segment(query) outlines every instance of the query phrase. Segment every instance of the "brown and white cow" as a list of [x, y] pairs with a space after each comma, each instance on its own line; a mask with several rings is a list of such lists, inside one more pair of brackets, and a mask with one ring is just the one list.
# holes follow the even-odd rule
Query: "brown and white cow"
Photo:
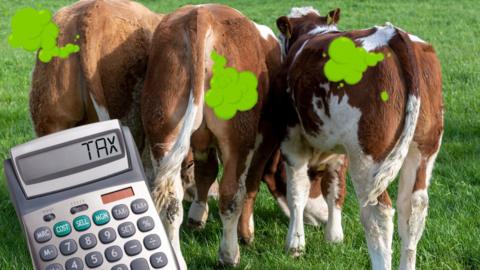
[[36, 134], [40, 136], [87, 123], [117, 118], [125, 125], [129, 126], [140, 149], [143, 148], [143, 131], [140, 118], [139, 100], [146, 68], [151, 37], [155, 28], [162, 16], [154, 13], [139, 3], [123, 0], [84, 0], [59, 10], [54, 16], [54, 20], [60, 29], [58, 44], [74, 43], [75, 35], [80, 35], [78, 42], [81, 51], [71, 55], [66, 59], [54, 58], [48, 64], [37, 60], [33, 73], [30, 97], [30, 111]]
[[[441, 89], [441, 74], [439, 61], [432, 46], [418, 38], [389, 24], [363, 30], [342, 32], [335, 27], [341, 10], [333, 10], [326, 16], [322, 16], [312, 8], [292, 8], [290, 15], [281, 17], [276, 21], [283, 37], [283, 46], [287, 56], [285, 65], [288, 83], [288, 91], [298, 119], [289, 123], [287, 137], [282, 143], [281, 149], [285, 159], [288, 182], [288, 200], [291, 216], [286, 248], [296, 255], [305, 248], [305, 240], [302, 215], [310, 184], [306, 179], [308, 160], [317, 153], [347, 153], [351, 178], [361, 207], [361, 221], [364, 228], [373, 269], [391, 269], [391, 261], [394, 211], [386, 189], [401, 169], [397, 203], [399, 232], [402, 241], [400, 269], [414, 269], [417, 245], [424, 228], [428, 205], [428, 188], [434, 162], [440, 147], [443, 128], [443, 105]], [[360, 82], [352, 85], [329, 81], [324, 72], [324, 66], [330, 58], [327, 54], [330, 43], [338, 37], [348, 37], [358, 46], [369, 52], [382, 52], [385, 57], [383, 61], [365, 71]], [[382, 90], [388, 91], [389, 99], [385, 102], [379, 97]]]
[[[280, 46], [270, 29], [256, 24], [234, 9], [221, 5], [204, 5], [183, 7], [164, 17], [154, 34], [141, 104], [143, 125], [149, 140], [156, 176], [151, 190], [162, 220], [183, 268], [187, 267], [180, 251], [179, 228], [183, 218], [182, 200], [183, 192], [180, 176], [180, 165], [191, 145], [196, 160], [207, 160], [212, 145], [218, 151], [224, 170], [220, 187], [220, 214], [223, 224], [223, 235], [219, 252], [220, 262], [224, 264], [235, 265], [239, 262], [239, 249], [237, 237], [237, 223], [242, 210], [246, 192], [246, 179], [250, 167], [262, 167], [260, 163], [252, 162], [255, 151], [263, 142], [263, 137], [259, 130], [261, 114], [269, 95], [272, 80], [279, 69], [281, 60]], [[212, 61], [210, 57], [212, 50], [226, 57], [228, 66], [241, 71], [247, 70], [254, 73], [258, 79], [258, 102], [251, 110], [237, 113], [235, 117], [226, 121], [216, 117], [212, 109], [204, 105], [204, 97], [211, 77]], [[261, 174], [263, 170], [251, 168]]]

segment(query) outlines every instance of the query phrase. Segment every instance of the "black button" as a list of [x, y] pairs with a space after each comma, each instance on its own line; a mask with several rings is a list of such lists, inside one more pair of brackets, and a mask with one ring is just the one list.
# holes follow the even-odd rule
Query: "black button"
[[84, 265], [81, 259], [77, 257], [69, 259], [68, 259], [65, 264], [66, 270], [82, 270], [84, 269]]
[[131, 240], [127, 242], [126, 242], [124, 246], [124, 249], [127, 255], [132, 256], [134, 256], [138, 254], [142, 251], [142, 247], [141, 243], [137, 240]]
[[120, 224], [118, 228], [118, 232], [122, 238], [126, 238], [131, 236], [135, 234], [136, 231], [135, 226], [132, 222], [125, 222], [121, 224]]
[[45, 270], [63, 270], [63, 266], [61, 264], [55, 263], [56, 264], [51, 264], [46, 267]]
[[107, 244], [113, 242], [116, 238], [116, 231], [112, 228], [103, 228], [99, 233], [99, 237], [100, 241], [104, 244]]
[[56, 217], [54, 213], [49, 213], [51, 214], [47, 214], [43, 216], [43, 220], [46, 222], [48, 222], [55, 219], [55, 217]]
[[146, 259], [142, 258], [140, 258], [133, 260], [130, 264], [130, 266], [131, 270], [148, 270], [150, 269], [148, 263]]
[[89, 253], [85, 256], [85, 262], [88, 267], [93, 268], [99, 267], [103, 262], [103, 258], [101, 253], [96, 251]]
[[105, 250], [104, 254], [108, 262], [115, 262], [121, 259], [123, 255], [123, 253], [122, 249], [118, 246], [112, 246], [110, 247], [109, 247]]
[[63, 241], [59, 244], [60, 253], [66, 256], [70, 255], [76, 252], [77, 250], [77, 246], [76, 242], [72, 239], [68, 239]]
[[39, 243], [43, 243], [49, 241], [52, 237], [52, 231], [47, 227], [42, 227], [35, 230], [34, 235], [35, 240]]
[[148, 209], [148, 205], [146, 200], [144, 199], [136, 199], [131, 203], [131, 207], [132, 211], [136, 214], [140, 214], [146, 212]]
[[86, 210], [88, 209], [88, 205], [87, 204], [83, 204], [81, 205], [75, 206], [70, 209], [70, 211], [72, 215]]
[[125, 204], [121, 204], [112, 208], [112, 215], [116, 220], [120, 220], [125, 218], [128, 217], [129, 213], [129, 209]]
[[82, 249], [86, 250], [95, 247], [97, 244], [97, 240], [94, 234], [90, 233], [82, 235], [79, 239], [79, 243]]
[[49, 246], [42, 247], [39, 252], [40, 254], [41, 259], [44, 261], [50, 261], [54, 259], [58, 256], [58, 252], [55, 246], [51, 245], [47, 245]]
[[161, 243], [160, 237], [158, 235], [154, 234], [149, 234], [151, 235], [147, 235], [143, 240], [144, 245], [147, 250], [152, 250], [157, 248], [160, 247]]
[[119, 264], [114, 266], [110, 269], [113, 270], [128, 270], [128, 267], [124, 264]]
[[166, 255], [162, 252], [158, 252], [153, 254], [150, 256], [150, 262], [153, 267], [157, 269], [160, 268], [164, 267], [168, 262]]
[[141, 232], [145, 232], [149, 231], [153, 229], [155, 224], [153, 218], [149, 216], [148, 216], [140, 218], [137, 222], [137, 226]]

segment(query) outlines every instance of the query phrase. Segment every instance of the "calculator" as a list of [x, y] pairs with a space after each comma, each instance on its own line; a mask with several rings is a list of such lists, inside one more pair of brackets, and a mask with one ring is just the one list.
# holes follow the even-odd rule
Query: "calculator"
[[177, 260], [150, 195], [140, 157], [129, 129], [121, 125], [118, 120], [111, 120], [78, 127], [51, 134], [11, 148], [11, 158], [4, 161], [5, 172], [11, 199], [25, 233], [34, 268], [40, 270], [74, 270], [89, 269], [134, 270], [159, 269], [179, 269]]

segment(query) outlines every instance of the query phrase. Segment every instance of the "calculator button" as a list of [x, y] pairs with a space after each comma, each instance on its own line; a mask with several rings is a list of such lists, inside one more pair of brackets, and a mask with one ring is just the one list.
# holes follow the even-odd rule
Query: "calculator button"
[[70, 209], [70, 211], [72, 215], [86, 210], [88, 209], [88, 205], [87, 204], [83, 204], [81, 205], [75, 206]]
[[150, 269], [148, 263], [146, 259], [142, 258], [140, 258], [133, 260], [130, 264], [130, 266], [131, 270], [148, 270]]
[[113, 270], [128, 270], [128, 267], [126, 265], [122, 264], [119, 264], [114, 266], [110, 269]]
[[76, 252], [77, 250], [77, 246], [76, 242], [72, 239], [68, 239], [63, 241], [59, 244], [59, 247], [61, 254], [66, 255], [64, 256], [70, 255]]
[[160, 268], [164, 267], [168, 262], [166, 255], [162, 252], [158, 252], [153, 254], [150, 256], [150, 262], [153, 267], [157, 269]]
[[49, 213], [51, 214], [47, 214], [43, 216], [43, 220], [46, 222], [52, 221], [56, 217], [54, 213]]
[[79, 239], [79, 243], [82, 249], [86, 250], [95, 247], [97, 243], [97, 240], [94, 234], [90, 233], [82, 235]]
[[65, 266], [66, 270], [82, 270], [84, 269], [84, 265], [82, 260], [80, 258], [76, 257], [74, 258], [68, 259], [65, 264]]
[[88, 267], [93, 268], [99, 267], [103, 262], [103, 258], [101, 253], [97, 251], [93, 251], [95, 252], [88, 253], [85, 257], [85, 262]]
[[129, 209], [125, 204], [121, 204], [112, 208], [112, 213], [113, 217], [117, 220], [120, 220], [125, 218], [128, 217], [129, 213]]
[[116, 231], [112, 228], [103, 228], [99, 233], [99, 237], [100, 241], [104, 244], [107, 244], [113, 242], [116, 238]]
[[137, 225], [139, 229], [141, 232], [145, 232], [149, 231], [153, 229], [155, 224], [153, 218], [149, 216], [148, 216], [140, 218], [137, 222]]
[[40, 256], [43, 261], [50, 261], [54, 259], [58, 256], [58, 252], [55, 246], [51, 245], [47, 245], [49, 246], [42, 247], [39, 252], [40, 252]]
[[52, 233], [49, 227], [42, 227], [35, 230], [34, 235], [35, 240], [39, 243], [43, 243], [49, 241], [52, 237]]
[[62, 237], [67, 235], [70, 234], [71, 230], [71, 228], [70, 224], [66, 221], [60, 221], [54, 225], [54, 232], [57, 237]]
[[132, 236], [136, 231], [134, 224], [131, 222], [127, 222], [120, 224], [118, 228], [118, 232], [122, 238], [126, 238]]
[[110, 246], [112, 247], [108, 247], [105, 251], [105, 256], [108, 262], [115, 262], [121, 259], [123, 255], [123, 253], [122, 249], [118, 246]]
[[124, 249], [127, 255], [132, 256], [134, 256], [138, 254], [142, 251], [142, 247], [141, 243], [137, 240], [131, 240], [127, 242], [126, 242], [124, 246]]
[[161, 243], [160, 237], [158, 235], [154, 234], [149, 234], [151, 235], [147, 235], [143, 240], [144, 245], [147, 250], [152, 250], [157, 248], [160, 247]]
[[94, 212], [92, 218], [95, 224], [99, 226], [103, 225], [109, 222], [110, 220], [110, 216], [107, 210], [99, 210], [95, 212]]
[[131, 207], [132, 211], [136, 214], [140, 214], [146, 212], [148, 209], [148, 205], [146, 200], [142, 199], [136, 199], [131, 203]]
[[63, 270], [63, 266], [61, 264], [55, 263], [56, 264], [51, 264], [46, 267], [45, 270]]
[[88, 216], [84, 215], [80, 216], [79, 216], [74, 219], [73, 222], [75, 230], [80, 231], [84, 231], [90, 228], [91, 224], [91, 222]]

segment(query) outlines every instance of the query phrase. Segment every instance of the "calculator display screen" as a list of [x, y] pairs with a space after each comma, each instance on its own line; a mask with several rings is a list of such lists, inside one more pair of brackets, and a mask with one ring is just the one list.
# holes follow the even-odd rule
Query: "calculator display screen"
[[110, 131], [106, 133], [89, 137], [59, 145], [49, 149], [43, 150], [21, 157], [17, 161], [17, 165], [24, 181], [26, 185], [42, 182], [54, 178], [70, 174], [104, 164], [118, 159], [124, 156], [123, 144], [117, 132]]

